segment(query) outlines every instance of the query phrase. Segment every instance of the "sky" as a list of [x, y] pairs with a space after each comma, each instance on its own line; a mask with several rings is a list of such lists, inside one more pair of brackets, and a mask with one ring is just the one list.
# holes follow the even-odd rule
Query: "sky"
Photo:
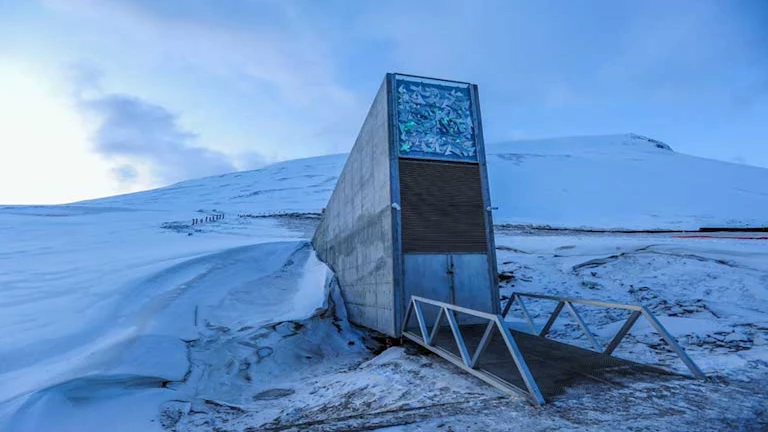
[[678, 152], [768, 168], [768, 1], [589, 1], [437, 0], [431, 1], [269, 0], [0, 0], [0, 204], [56, 204], [153, 188], [192, 178], [260, 167], [276, 161], [349, 151], [385, 72], [399, 72], [478, 83], [486, 143], [564, 136], [639, 133], [665, 142]]

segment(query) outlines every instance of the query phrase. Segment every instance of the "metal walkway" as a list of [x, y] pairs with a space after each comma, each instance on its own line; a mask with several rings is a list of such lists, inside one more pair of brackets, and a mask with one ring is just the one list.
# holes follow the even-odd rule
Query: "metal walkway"
[[[670, 375], [667, 371], [611, 356], [615, 349], [640, 317], [644, 316], [695, 376], [700, 378], [705, 376], [659, 321], [645, 307], [604, 302], [573, 299], [515, 292], [508, 301], [501, 315], [490, 314], [416, 296], [412, 297], [404, 322], [403, 336], [415, 342], [486, 382], [506, 392], [524, 394], [536, 405], [544, 404], [546, 400], [563, 392], [566, 388], [586, 382], [611, 382], [613, 378], [642, 374], [651, 376]], [[580, 304], [632, 311], [629, 318], [605, 348], [600, 345], [576, 309], [575, 304]], [[564, 307], [569, 311], [595, 349], [590, 350], [547, 339], [546, 336]], [[524, 297], [558, 302], [543, 328], [537, 329], [523, 301]], [[504, 320], [513, 303], [517, 303], [532, 331], [528, 333], [512, 329]]]

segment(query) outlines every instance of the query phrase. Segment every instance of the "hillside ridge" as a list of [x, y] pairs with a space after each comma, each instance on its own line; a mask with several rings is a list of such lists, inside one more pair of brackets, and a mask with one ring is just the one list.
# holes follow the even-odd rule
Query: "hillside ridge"
[[[666, 143], [637, 134], [620, 134], [511, 141], [488, 145], [486, 150], [491, 191], [495, 223], [502, 224], [584, 229], [671, 230], [695, 230], [701, 227], [713, 226], [738, 228], [768, 226], [768, 169], [703, 158], [676, 152]], [[255, 215], [295, 213], [318, 213], [326, 204], [346, 160], [346, 153], [279, 162], [259, 169], [185, 181], [153, 190], [80, 202], [75, 205], [186, 209], [190, 211], [218, 209]]]

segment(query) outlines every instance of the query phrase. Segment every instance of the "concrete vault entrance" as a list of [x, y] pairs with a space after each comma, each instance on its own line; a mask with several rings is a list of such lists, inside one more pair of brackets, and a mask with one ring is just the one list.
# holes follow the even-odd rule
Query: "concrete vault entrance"
[[376, 96], [324, 213], [313, 240], [318, 256], [334, 270], [338, 278], [351, 321], [394, 337], [400, 336], [405, 313], [411, 296], [421, 296], [490, 313], [499, 313], [495, 250], [477, 86], [467, 83], [388, 73]]

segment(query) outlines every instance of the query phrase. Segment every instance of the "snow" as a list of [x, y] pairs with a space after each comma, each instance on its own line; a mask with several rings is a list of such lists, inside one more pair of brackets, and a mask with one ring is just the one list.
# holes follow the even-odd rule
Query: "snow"
[[[249, 220], [246, 229], [238, 219], [226, 224], [221, 220], [215, 234], [212, 223], [205, 231], [189, 236], [160, 227], [177, 213], [117, 208], [90, 208], [86, 206], [52, 207], [32, 207], [0, 210], [0, 226], [5, 242], [0, 273], [3, 290], [0, 343], [0, 400], [16, 408], [11, 430], [52, 430], [43, 424], [32, 425], [29, 421], [43, 419], [33, 413], [46, 407], [56, 413], [89, 388], [116, 387], [132, 388], [148, 379], [153, 383], [182, 380], [189, 369], [187, 341], [199, 338], [199, 327], [208, 320], [224, 319], [233, 324], [262, 325], [281, 315], [287, 319], [306, 318], [313, 310], [306, 302], [317, 301], [316, 307], [322, 307], [322, 288], [312, 296], [304, 292], [295, 305], [289, 301], [301, 286], [291, 281], [306, 273], [299, 268], [289, 278], [280, 273], [288, 260], [308, 260], [311, 255], [302, 235], [278, 227], [279, 223], [267, 219]], [[274, 289], [259, 296], [252, 293], [263, 285]], [[96, 396], [94, 413], [107, 409]], [[317, 263], [307, 262], [317, 281]], [[169, 393], [147, 385], [152, 394]], [[156, 418], [157, 403], [152, 412], [147, 418]]]
[[326, 284], [329, 274], [329, 270], [315, 255], [314, 251], [312, 251], [310, 257], [306, 262], [302, 271], [302, 275], [298, 282], [298, 286], [295, 294], [290, 304], [294, 309], [278, 317], [272, 318], [278, 321], [286, 321], [303, 317], [311, 316], [318, 308], [322, 304], [328, 293], [317, 288]]
[[[768, 329], [768, 248], [760, 241], [728, 239], [697, 239], [677, 238], [664, 234], [605, 234], [531, 235], [513, 230], [502, 230], [497, 240], [500, 269], [510, 280], [501, 290], [502, 297], [509, 296], [513, 291], [602, 300], [625, 304], [640, 304], [649, 308], [678, 340], [683, 342], [689, 354], [708, 375], [734, 372], [724, 361], [763, 369], [768, 355], [768, 350], [758, 342]], [[683, 374], [686, 370], [677, 358], [649, 350], [644, 346], [660, 343], [660, 338], [642, 317], [634, 327], [626, 345], [619, 345], [618, 355], [664, 365]], [[621, 326], [629, 313], [613, 312], [597, 308], [576, 306], [604, 347]], [[551, 332], [554, 337], [586, 347], [590, 346], [577, 326], [564, 311]], [[525, 299], [527, 308], [540, 329], [556, 304], [548, 301]], [[515, 309], [511, 320], [523, 325], [522, 314]]]
[[[376, 356], [377, 341], [347, 322], [343, 301], [327, 268], [315, 258], [308, 241], [343, 164], [344, 154], [279, 163], [260, 170], [187, 181], [166, 188], [62, 206], [0, 206], [0, 431], [179, 430], [359, 430], [364, 427], [391, 430], [507, 430], [512, 426], [525, 430], [726, 429], [757, 430], [765, 425], [768, 370], [768, 246], [761, 240], [678, 238], [668, 234], [640, 234], [555, 232], [505, 226], [497, 227], [499, 269], [510, 277], [501, 287], [502, 295], [523, 291], [642, 304], [652, 309], [713, 381], [694, 382], [677, 377], [662, 383], [629, 382], [623, 386], [576, 389], [538, 410], [523, 399], [505, 396], [439, 359], [409, 347], [393, 347]], [[768, 170], [690, 157], [638, 136], [611, 136], [489, 145], [489, 168], [497, 223], [515, 225], [614, 228], [695, 228], [701, 225], [768, 225]], [[686, 371], [642, 319], [617, 351], [619, 355]], [[625, 315], [586, 308], [580, 311], [603, 344], [618, 330]], [[577, 326], [564, 315], [551, 331], [554, 338], [585, 345]], [[527, 305], [539, 325], [554, 305], [534, 302]], [[192, 219], [219, 214], [224, 218], [191, 226]], [[523, 322], [515, 309], [509, 321]]]

